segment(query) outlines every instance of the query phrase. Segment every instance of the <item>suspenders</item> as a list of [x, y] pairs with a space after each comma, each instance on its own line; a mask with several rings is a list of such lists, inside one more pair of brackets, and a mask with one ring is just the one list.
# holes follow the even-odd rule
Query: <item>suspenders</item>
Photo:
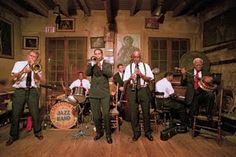
[[[144, 63], [142, 61], [145, 72], [145, 77], [146, 75], [146, 67]], [[130, 74], [132, 74], [132, 62], [130, 65]], [[145, 79], [144, 81], [144, 86], [145, 84]]]

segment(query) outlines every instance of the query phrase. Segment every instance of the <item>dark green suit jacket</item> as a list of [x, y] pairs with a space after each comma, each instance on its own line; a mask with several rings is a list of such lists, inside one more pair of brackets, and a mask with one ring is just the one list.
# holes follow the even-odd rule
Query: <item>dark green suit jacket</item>
[[91, 76], [91, 85], [90, 92], [89, 96], [92, 98], [103, 98], [109, 96], [110, 96], [109, 87], [109, 79], [112, 75], [112, 68], [111, 64], [108, 63], [104, 61], [103, 60], [102, 69], [101, 71], [97, 66], [98, 65], [92, 66], [91, 65], [91, 64], [88, 65], [86, 73], [87, 76]]
[[120, 76], [119, 72], [117, 72], [113, 77], [113, 82], [117, 85], [118, 82], [119, 86], [123, 86], [124, 83], [121, 77]]
[[[194, 95], [194, 69], [190, 69], [192, 70], [189, 70], [186, 79], [182, 79], [182, 82], [181, 80], [182, 85], [188, 86], [187, 87], [186, 95], [185, 98], [186, 96], [185, 101], [188, 106], [189, 105], [192, 103]], [[204, 69], [202, 69], [202, 77], [205, 76], [210, 75], [210, 72], [208, 70]]]

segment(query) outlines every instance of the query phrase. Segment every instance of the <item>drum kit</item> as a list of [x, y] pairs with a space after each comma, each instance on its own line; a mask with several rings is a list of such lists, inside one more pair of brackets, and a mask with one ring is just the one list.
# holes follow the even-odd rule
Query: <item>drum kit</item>
[[[52, 126], [58, 129], [69, 129], [83, 122], [84, 118], [84, 110], [85, 108], [88, 104], [88, 98], [85, 94], [86, 89], [81, 87], [75, 87], [74, 89], [73, 87], [71, 94], [67, 96], [65, 94], [61, 94], [57, 96], [51, 96], [54, 97], [49, 99], [52, 100], [48, 102], [46, 107], [47, 111], [44, 120], [44, 127], [51, 126]], [[49, 95], [53, 95], [52, 93]], [[45, 88], [47, 88], [46, 85]]]

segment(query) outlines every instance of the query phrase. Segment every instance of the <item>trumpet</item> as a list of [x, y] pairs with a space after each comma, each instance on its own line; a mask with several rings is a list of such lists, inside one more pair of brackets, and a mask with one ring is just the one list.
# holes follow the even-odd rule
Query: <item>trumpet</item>
[[88, 62], [89, 64], [90, 62], [93, 67], [97, 62], [97, 57], [95, 56], [91, 56], [91, 57]]

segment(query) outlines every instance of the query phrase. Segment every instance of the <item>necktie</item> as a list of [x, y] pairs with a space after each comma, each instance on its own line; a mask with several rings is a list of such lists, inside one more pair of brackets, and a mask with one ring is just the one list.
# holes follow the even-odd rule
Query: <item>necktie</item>
[[[141, 76], [137, 75], [136, 79], [137, 83], [137, 85], [139, 88], [141, 84], [140, 81], [140, 77]], [[137, 69], [139, 69], [139, 64], [137, 63], [135, 67]]]
[[201, 71], [197, 71], [196, 75], [194, 77], [194, 89], [197, 90], [199, 86], [198, 81], [199, 83], [199, 72]]
[[26, 86], [27, 88], [31, 87], [31, 79], [32, 81], [31, 76], [31, 71], [27, 73], [26, 82]]
[[83, 84], [81, 79], [80, 82], [80, 87], [83, 87]]

